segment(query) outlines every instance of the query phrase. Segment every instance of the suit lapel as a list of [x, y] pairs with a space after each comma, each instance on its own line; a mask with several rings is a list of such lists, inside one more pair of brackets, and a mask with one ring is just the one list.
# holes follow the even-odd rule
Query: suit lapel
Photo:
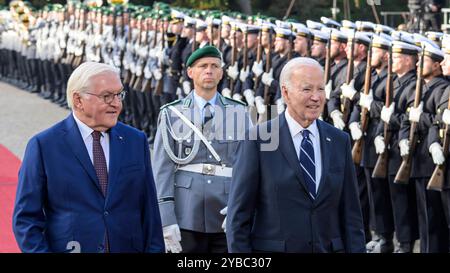
[[82, 166], [88, 174], [92, 181], [101, 193], [101, 190], [97, 176], [93, 165], [91, 159], [90, 161], [89, 155], [84, 142], [82, 138], [81, 134], [71, 113], [70, 116], [65, 120], [66, 126], [67, 131], [64, 137], [66, 143], [70, 148]]
[[110, 129], [110, 154], [109, 163], [108, 184], [107, 195], [108, 197], [114, 187], [117, 180], [119, 171], [121, 167], [121, 159], [123, 154], [124, 142], [125, 141], [123, 137], [117, 129], [117, 126]]
[[294, 171], [301, 185], [306, 192], [308, 196], [310, 196], [304, 180], [303, 175], [300, 168], [300, 163], [298, 158], [296, 152], [292, 139], [287, 122], [286, 121], [284, 112], [278, 116], [280, 124], [280, 149], [282, 153], [288, 162], [290, 166]]
[[323, 192], [326, 188], [326, 183], [328, 183], [327, 175], [329, 170], [330, 163], [331, 145], [333, 144], [332, 139], [322, 122], [323, 121], [317, 120], [318, 130], [319, 128], [320, 140], [322, 166], [321, 177], [317, 195], [316, 202], [320, 201], [324, 196]]

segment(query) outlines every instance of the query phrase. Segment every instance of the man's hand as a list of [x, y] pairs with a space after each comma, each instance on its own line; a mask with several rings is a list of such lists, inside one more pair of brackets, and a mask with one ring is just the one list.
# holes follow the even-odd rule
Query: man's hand
[[239, 101], [243, 102], [242, 101], [242, 95], [238, 93], [234, 93], [236, 94], [233, 94], [232, 99]]
[[272, 67], [268, 73], [263, 73], [261, 80], [262, 81], [264, 85], [269, 86], [270, 86], [274, 79], [273, 76], [273, 69]]
[[450, 111], [449, 109], [445, 109], [443, 113], [442, 119], [445, 124], [450, 126]]
[[225, 88], [223, 89], [221, 94], [225, 97], [231, 98], [231, 90], [229, 88]]
[[371, 105], [373, 101], [373, 92], [371, 88], [368, 95], [367, 95], [363, 93], [360, 94], [360, 99], [359, 104], [360, 106], [365, 108], [370, 111]]
[[345, 128], [345, 124], [342, 118], [343, 116], [343, 114], [338, 110], [334, 110], [334, 111], [330, 113], [330, 115], [333, 121], [334, 126], [339, 129], [342, 130]]
[[354, 95], [357, 93], [357, 90], [355, 90], [354, 85], [354, 78], [348, 85], [344, 83], [341, 87], [341, 89], [343, 96], [349, 98], [347, 99], [353, 100]]
[[226, 231], [226, 223], [227, 207], [223, 208], [220, 212], [220, 214], [225, 216], [224, 220], [222, 224], [222, 228], [224, 231], [225, 233]]
[[383, 136], [377, 136], [376, 138], [375, 136], [374, 142], [375, 146], [376, 154], [380, 154], [384, 153], [385, 149], [385, 141]]
[[389, 107], [383, 106], [381, 113], [381, 118], [385, 123], [389, 123], [390, 121], [391, 115], [393, 114], [395, 106], [395, 103], [391, 103], [391, 105]]
[[241, 82], [245, 82], [249, 74], [250, 67], [248, 66], [244, 69], [245, 68], [241, 69], [239, 76], [239, 78]]
[[361, 130], [359, 125], [358, 122], [352, 122], [349, 126], [350, 132], [351, 130], [351, 135], [353, 140], [359, 140], [362, 136], [362, 130]]
[[255, 75], [257, 77], [261, 76], [263, 73], [264, 72], [263, 67], [262, 60], [259, 62], [254, 61], [256, 62], [254, 62], [252, 67], [252, 71]]
[[234, 62], [236, 63], [232, 66], [229, 66], [227, 70], [227, 74], [231, 79], [236, 80], [239, 74], [238, 67], [238, 62]]
[[429, 151], [432, 156], [432, 157], [434, 164], [438, 165], [442, 165], [444, 163], [445, 159], [442, 146], [439, 143], [435, 142], [431, 144], [429, 148]]
[[191, 91], [191, 85], [189, 81], [183, 81], [182, 88], [183, 86], [183, 91], [187, 96]]
[[263, 114], [266, 112], [266, 105], [264, 104], [264, 100], [261, 96], [257, 96], [256, 98], [255, 96], [255, 103], [257, 110], [258, 114], [262, 115]]
[[421, 102], [417, 108], [413, 107], [410, 108], [409, 117], [409, 121], [414, 122], [419, 122], [421, 114], [423, 113], [423, 103]]
[[400, 150], [400, 154], [402, 157], [408, 155], [409, 153], [410, 144], [408, 139], [402, 139], [401, 141], [400, 139], [399, 146]]
[[284, 100], [281, 98], [277, 100], [276, 103], [277, 109], [277, 113], [280, 114], [285, 110]]
[[178, 224], [175, 224], [163, 227], [163, 233], [166, 249], [166, 251], [173, 253], [179, 253], [183, 250], [180, 243], [181, 239], [181, 235], [180, 230]]
[[243, 93], [249, 107], [250, 106], [254, 106], [255, 104], [255, 99], [254, 95], [253, 90], [249, 89], [246, 89]]

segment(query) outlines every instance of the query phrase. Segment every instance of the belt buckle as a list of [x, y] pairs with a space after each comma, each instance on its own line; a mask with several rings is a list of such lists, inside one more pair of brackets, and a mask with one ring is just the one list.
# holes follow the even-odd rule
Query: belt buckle
[[213, 175], [215, 174], [216, 166], [215, 166], [211, 164], [203, 164], [203, 166], [202, 173], [206, 175]]

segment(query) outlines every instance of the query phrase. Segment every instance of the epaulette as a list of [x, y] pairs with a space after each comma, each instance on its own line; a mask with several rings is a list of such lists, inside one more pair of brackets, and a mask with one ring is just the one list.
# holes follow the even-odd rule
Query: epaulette
[[[223, 98], [224, 100], [228, 100], [242, 105], [244, 106], [248, 106], [246, 105], [248, 104], [242, 101], [237, 100], [223, 96], [219, 97], [222, 99]], [[226, 107], [227, 103], [224, 102], [226, 101], [222, 101], [222, 102]]]
[[178, 104], [178, 103], [182, 102], [182, 99], [177, 99], [179, 100], [176, 100], [172, 102], [166, 104], [160, 107], [160, 111], [161, 110], [169, 106]]

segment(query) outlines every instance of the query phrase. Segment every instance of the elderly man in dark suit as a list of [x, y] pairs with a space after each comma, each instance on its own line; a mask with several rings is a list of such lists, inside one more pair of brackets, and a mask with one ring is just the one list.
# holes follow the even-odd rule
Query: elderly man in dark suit
[[249, 130], [248, 138], [238, 145], [237, 159], [235, 163], [240, 168], [234, 168], [228, 204], [227, 237], [229, 252], [365, 252], [365, 240], [354, 165], [351, 156], [351, 147], [349, 135], [318, 119], [323, 109], [325, 101], [324, 78], [323, 70], [319, 63], [313, 59], [301, 57], [293, 59], [286, 64], [280, 75], [280, 83], [284, 100], [287, 105], [287, 110], [274, 119]]

